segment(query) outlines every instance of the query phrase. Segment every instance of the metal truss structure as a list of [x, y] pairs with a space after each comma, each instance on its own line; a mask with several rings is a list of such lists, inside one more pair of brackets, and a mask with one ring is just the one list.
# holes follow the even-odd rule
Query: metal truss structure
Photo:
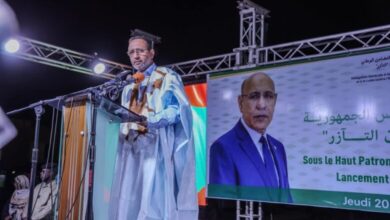
[[356, 31], [333, 35], [305, 40], [282, 44], [264, 47], [257, 47], [254, 54], [254, 62], [240, 63], [238, 59], [243, 54], [239, 51], [221, 55], [173, 64], [169, 66], [183, 76], [200, 75], [231, 70], [243, 69], [247, 68], [272, 64], [302, 60], [344, 54], [348, 54], [365, 50], [390, 47], [390, 25], [387, 25], [378, 27]]
[[[12, 55], [17, 57], [23, 59], [47, 65], [69, 70], [90, 75], [106, 78], [113, 78], [117, 74], [125, 70], [131, 70], [133, 67], [104, 59], [99, 58], [95, 56], [90, 55], [74, 51], [38, 41], [23, 37], [19, 37], [18, 40], [20, 44], [20, 50]], [[93, 72], [93, 67], [96, 62], [100, 62], [106, 65], [106, 72], [99, 75]]]
[[243, 0], [242, 2], [238, 2], [238, 6], [240, 17], [240, 48], [251, 47], [264, 47], [264, 38], [265, 34], [264, 32], [265, 22], [265, 18], [269, 16], [270, 11], [262, 7], [255, 4], [248, 0]]
[[303, 59], [309, 59], [319, 57], [342, 54], [355, 52], [369, 49], [382, 48], [390, 46], [390, 25], [356, 31], [340, 34], [300, 41], [277, 45], [269, 47], [257, 48], [255, 56], [257, 65], [278, 63]]
[[236, 220], [242, 220], [240, 219], [251, 220], [261, 220], [263, 216], [262, 205], [260, 202], [247, 201], [237, 200], [236, 203]]
[[[244, 50], [236, 50], [235, 52], [209, 57], [167, 65], [169, 67], [173, 69], [183, 77], [196, 76], [218, 72], [241, 69], [271, 64], [315, 58], [356, 52], [371, 49], [385, 48], [390, 46], [390, 25], [387, 25], [378, 27], [328, 36], [299, 41], [264, 47], [256, 47], [253, 56], [253, 63], [249, 60], [243, 64], [241, 58]], [[111, 78], [123, 70], [132, 70], [130, 66], [74, 51], [49, 44], [26, 38], [20, 37], [21, 50], [13, 55], [23, 59], [69, 70], [104, 78]], [[92, 65], [97, 61], [104, 63], [107, 69], [105, 73], [98, 75], [93, 72]]]
[[255, 52], [256, 48], [260, 48], [264, 46], [265, 30], [265, 18], [269, 18], [269, 11], [255, 4], [248, 0], [243, 0], [242, 2], [238, 2], [238, 6], [240, 17], [240, 47], [232, 50], [237, 53], [237, 60], [236, 65], [239, 66], [246, 64], [250, 65], [255, 63]]

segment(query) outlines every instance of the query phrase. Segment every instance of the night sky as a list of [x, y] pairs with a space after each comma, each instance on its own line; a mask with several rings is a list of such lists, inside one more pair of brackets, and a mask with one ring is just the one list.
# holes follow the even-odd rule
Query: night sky
[[[161, 37], [163, 42], [157, 46], [158, 53], [155, 61], [160, 65], [165, 65], [232, 52], [233, 48], [239, 47], [239, 13], [236, 0], [153, 0], [101, 1], [79, 0], [6, 0], [16, 14], [19, 24], [21, 36], [91, 55], [96, 51], [102, 58], [129, 65], [129, 60], [125, 53], [127, 49], [127, 42], [132, 29], [140, 29]], [[297, 1], [267, 0], [252, 0], [271, 12], [268, 19], [267, 46], [346, 32], [390, 24], [389, 1], [316, 1], [301, 0]], [[37, 101], [52, 98], [102, 83], [104, 79], [52, 67], [20, 59], [0, 53], [0, 105], [6, 112], [26, 106]], [[24, 133], [29, 138], [15, 140], [11, 145], [23, 144], [26, 152], [32, 146], [33, 132], [31, 125], [22, 123], [19, 118], [35, 119], [32, 110], [12, 118], [18, 126], [31, 131]], [[14, 150], [8, 149], [3, 153], [0, 165], [5, 166], [5, 155], [16, 155], [21, 148], [14, 147]], [[28, 158], [25, 164], [30, 163]]]

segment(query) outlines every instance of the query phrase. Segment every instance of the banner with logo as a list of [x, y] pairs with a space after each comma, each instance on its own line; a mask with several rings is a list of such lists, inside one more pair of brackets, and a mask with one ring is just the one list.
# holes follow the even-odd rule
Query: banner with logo
[[[383, 212], [390, 212], [390, 59], [390, 51], [373, 51], [369, 53], [315, 61], [210, 75], [208, 81], [207, 142], [208, 152], [217, 139], [232, 129], [242, 119], [237, 97], [241, 94], [241, 83], [254, 73], [261, 72], [265, 73], [274, 81], [277, 97], [272, 121], [265, 131], [280, 143], [274, 143], [276, 151], [281, 142], [284, 147], [288, 187], [283, 187], [280, 182], [284, 178], [283, 173], [278, 173], [279, 187], [268, 187], [250, 184], [251, 179], [245, 180], [249, 184], [241, 185], [240, 181], [244, 182], [244, 175], [240, 176], [235, 184], [208, 184], [208, 197], [234, 199], [242, 199], [308, 205]], [[234, 154], [230, 153], [234, 148], [225, 143], [215, 155], [223, 161], [221, 167], [226, 167], [226, 175], [238, 176], [251, 169], [249, 164], [246, 171], [242, 171], [242, 166], [254, 157], [243, 154], [241, 162], [234, 161], [242, 151], [246, 152], [245, 145]], [[272, 190], [276, 193], [286, 193], [291, 197], [279, 200], [271, 199], [267, 196]], [[278, 152], [274, 152], [273, 160], [279, 160]], [[281, 163], [274, 168], [279, 172]], [[212, 174], [208, 169], [208, 181]], [[227, 153], [222, 156], [216, 154], [221, 152]], [[264, 93], [259, 93], [265, 100]], [[253, 173], [253, 179], [258, 174]]]

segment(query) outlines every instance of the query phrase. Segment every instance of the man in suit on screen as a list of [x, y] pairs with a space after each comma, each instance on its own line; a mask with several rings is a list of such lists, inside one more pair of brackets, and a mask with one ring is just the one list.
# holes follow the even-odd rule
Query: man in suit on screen
[[266, 73], [255, 73], [243, 81], [241, 88], [241, 93], [238, 97], [238, 103], [240, 111], [242, 115], [240, 119], [232, 129], [220, 137], [210, 147], [209, 184], [217, 184], [256, 187], [263, 189], [265, 200], [280, 202], [290, 202], [292, 201], [289, 189], [286, 154], [283, 144], [267, 133], [266, 130], [272, 120], [277, 98], [275, 91], [275, 85], [272, 79]]

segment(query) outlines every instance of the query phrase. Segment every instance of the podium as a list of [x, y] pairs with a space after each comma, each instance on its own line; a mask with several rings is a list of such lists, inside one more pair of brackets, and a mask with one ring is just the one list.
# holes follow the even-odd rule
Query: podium
[[62, 108], [63, 109], [62, 144], [59, 157], [59, 174], [58, 206], [57, 219], [107, 219], [111, 188], [115, 165], [120, 123], [127, 122], [145, 122], [146, 118], [130, 111], [123, 107], [101, 96], [95, 96], [90, 93], [86, 95], [76, 96], [66, 99]]

